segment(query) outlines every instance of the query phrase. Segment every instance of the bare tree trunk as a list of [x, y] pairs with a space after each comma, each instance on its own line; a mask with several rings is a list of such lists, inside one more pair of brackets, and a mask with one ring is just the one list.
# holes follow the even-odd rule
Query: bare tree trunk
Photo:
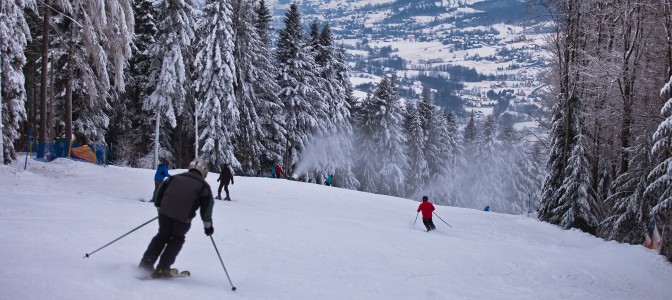
[[4, 154], [4, 135], [2, 115], [2, 61], [1, 52], [0, 55], [0, 164], [4, 164], [5, 163]]
[[[44, 0], [43, 32], [42, 51], [41, 89], [40, 94], [41, 94], [40, 105], [40, 123], [38, 137], [38, 141], [43, 145], [46, 140], [46, 132], [47, 120], [46, 116], [47, 110], [47, 96], [48, 74], [48, 61], [49, 31], [50, 5], [50, 0]], [[41, 145], [38, 149], [37, 157], [40, 158], [44, 156], [44, 149]]]
[[72, 140], [72, 103], [73, 91], [72, 85], [74, 69], [72, 65], [73, 65], [73, 59], [74, 51], [70, 48], [68, 55], [67, 67], [66, 86], [66, 93], [64, 101], [64, 134], [68, 149], [70, 147]]
[[633, 119], [633, 109], [635, 94], [634, 89], [636, 73], [641, 55], [641, 43], [642, 37], [639, 16], [640, 11], [639, 6], [633, 8], [630, 1], [627, 1], [623, 10], [624, 33], [623, 36], [623, 56], [621, 76], [618, 81], [619, 86], [623, 103], [623, 107], [620, 148], [621, 154], [620, 174], [627, 172], [629, 168], [629, 156], [627, 150], [630, 146], [631, 134], [631, 130]]

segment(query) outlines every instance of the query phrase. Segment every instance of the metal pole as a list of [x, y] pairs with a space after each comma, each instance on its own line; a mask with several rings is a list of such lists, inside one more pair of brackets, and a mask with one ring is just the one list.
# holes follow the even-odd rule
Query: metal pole
[[99, 248], [90, 253], [86, 253], [84, 257], [82, 258], [87, 258], [91, 255], [115, 242], [133, 232], [140, 228], [157, 219], [158, 219], [158, 216], [157, 216], [139, 226], [123, 235], [114, 240]]
[[229, 281], [231, 286], [232, 286], [232, 291], [236, 291], [236, 287], [233, 284], [231, 280], [223, 262], [220, 254], [214, 241], [214, 240], [211, 235], [210, 237], [216, 252], [222, 266]]
[[450, 225], [434, 212], [434, 216], [435, 215], [442, 221], [447, 225], [452, 228], [452, 226]]
[[27, 143], [26, 152], [26, 156], [24, 166], [24, 170], [26, 170], [27, 166], [28, 156], [31, 154], [29, 153], [31, 142], [32, 130], [32, 126], [29, 130], [28, 140]]
[[414, 229], [415, 224], [416, 224], [419, 213], [420, 212], [417, 212], [416, 216], [413, 226]]

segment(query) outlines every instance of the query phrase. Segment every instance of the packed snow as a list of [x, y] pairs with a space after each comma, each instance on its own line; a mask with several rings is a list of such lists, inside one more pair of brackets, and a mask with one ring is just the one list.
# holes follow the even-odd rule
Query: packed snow
[[[664, 258], [641, 246], [609, 242], [575, 230], [564, 230], [530, 217], [467, 209], [437, 206], [436, 231], [425, 232], [421, 219], [415, 224], [417, 201], [280, 179], [237, 177], [230, 187], [232, 202], [216, 201], [213, 216], [215, 231], [213, 237], [237, 292], [233, 292], [210, 239], [204, 235], [200, 219], [195, 219], [174, 267], [191, 270], [192, 277], [145, 281], [137, 279], [137, 264], [159, 224], [152, 222], [85, 259], [84, 254], [90, 253], [156, 216], [156, 210], [151, 203], [137, 201], [149, 198], [153, 190], [153, 170], [100, 166], [63, 159], [48, 163], [30, 160], [25, 172], [23, 160], [7, 167], [0, 165], [0, 229], [0, 288], [3, 299], [453, 299], [671, 299], [672, 265]], [[206, 177], [215, 194], [217, 173]], [[185, 170], [170, 170], [174, 175]]]

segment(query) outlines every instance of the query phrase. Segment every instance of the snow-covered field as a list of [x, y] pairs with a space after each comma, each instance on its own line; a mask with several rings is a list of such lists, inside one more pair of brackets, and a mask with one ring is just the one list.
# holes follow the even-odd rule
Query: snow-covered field
[[[152, 222], [87, 258], [82, 257], [156, 216], [155, 207], [137, 199], [149, 197], [153, 189], [153, 170], [106, 167], [60, 159], [49, 164], [29, 160], [27, 172], [23, 170], [23, 160], [10, 166], [0, 166], [0, 299], [505, 299], [671, 299], [672, 265], [663, 258], [642, 247], [608, 242], [574, 230], [565, 231], [532, 218], [450, 207], [437, 207], [437, 212], [452, 228], [435, 217], [436, 231], [425, 233], [420, 219], [414, 226], [418, 202], [409, 200], [279, 179], [238, 177], [231, 189], [232, 202], [216, 201], [214, 214], [215, 240], [237, 291], [233, 293], [210, 240], [203, 233], [201, 220], [195, 221], [174, 267], [192, 271], [192, 277], [169, 280], [140, 281], [136, 277], [136, 268], [141, 256], [158, 225]], [[216, 190], [216, 174], [210, 174], [207, 179]]]

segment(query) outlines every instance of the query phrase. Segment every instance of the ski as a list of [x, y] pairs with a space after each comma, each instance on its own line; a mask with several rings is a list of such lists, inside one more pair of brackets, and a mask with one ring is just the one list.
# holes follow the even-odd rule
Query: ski
[[170, 274], [169, 276], [155, 277], [151, 274], [142, 276], [138, 276], [138, 279], [143, 280], [165, 279], [179, 278], [182, 277], [190, 277], [190, 271], [185, 270], [181, 271], [177, 269], [173, 268], [172, 270], [171, 268]]

